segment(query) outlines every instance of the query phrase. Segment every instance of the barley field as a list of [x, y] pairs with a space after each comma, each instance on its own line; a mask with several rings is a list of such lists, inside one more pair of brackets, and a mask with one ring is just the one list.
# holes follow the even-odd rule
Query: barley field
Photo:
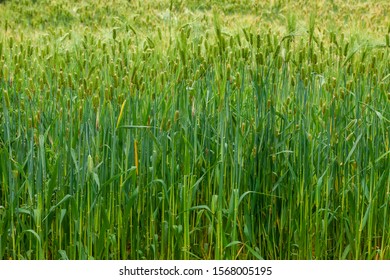
[[199, 259], [204, 260], [250, 260], [390, 259], [390, 3], [386, 1], [320, 0], [316, 1], [194, 0], [127, 1], [123, 0], [53, 0], [2, 0], [0, 6], [0, 259], [139, 260]]

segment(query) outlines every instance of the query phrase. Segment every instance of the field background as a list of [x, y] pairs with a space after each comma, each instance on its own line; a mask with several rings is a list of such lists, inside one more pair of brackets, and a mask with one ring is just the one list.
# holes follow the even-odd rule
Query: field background
[[357, 259], [390, 259], [390, 39], [390, 3], [386, 1], [212, 1], [60, 1], [6, 1], [0, 4], [0, 259]]

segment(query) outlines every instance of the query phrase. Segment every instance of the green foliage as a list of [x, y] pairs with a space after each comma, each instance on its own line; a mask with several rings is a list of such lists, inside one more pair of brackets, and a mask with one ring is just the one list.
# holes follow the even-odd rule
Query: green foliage
[[[218, 1], [205, 1], [204, 7], [196, 6], [194, 1], [131, 1], [113, 1], [112, 5], [93, 0], [80, 3], [63, 1], [37, 1], [36, 5], [27, 6], [11, 1], [0, 8], [4, 16], [0, 21], [0, 196], [0, 259], [371, 259], [390, 259], [389, 207], [390, 173], [389, 134], [390, 128], [389, 47], [381, 27], [366, 27], [368, 36], [335, 28], [327, 18], [327, 9], [319, 7], [306, 23], [302, 23], [299, 10], [284, 11], [291, 5], [287, 0], [265, 8], [264, 25], [255, 24], [256, 1], [230, 1], [235, 9], [229, 10]], [[342, 11], [348, 5], [334, 1]], [[377, 4], [385, 10], [389, 6], [384, 2]]]

